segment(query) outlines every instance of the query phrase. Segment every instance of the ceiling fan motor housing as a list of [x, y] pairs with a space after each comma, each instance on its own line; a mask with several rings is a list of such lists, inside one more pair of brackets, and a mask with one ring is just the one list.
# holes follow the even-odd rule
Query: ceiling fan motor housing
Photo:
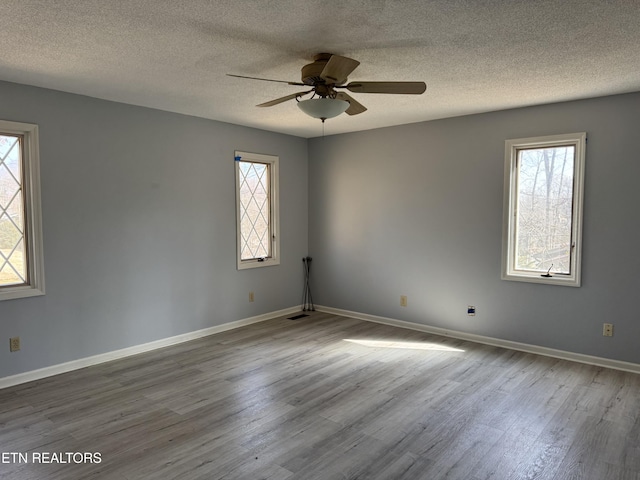
[[301, 79], [303, 83], [313, 86], [319, 84], [324, 84], [325, 82], [321, 75], [329, 59], [331, 58], [332, 54], [325, 53], [321, 53], [314, 56], [314, 62], [303, 66], [301, 70]]

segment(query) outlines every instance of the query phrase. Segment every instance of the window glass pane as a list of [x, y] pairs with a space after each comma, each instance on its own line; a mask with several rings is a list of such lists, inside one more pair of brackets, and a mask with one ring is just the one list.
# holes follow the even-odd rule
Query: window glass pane
[[241, 260], [245, 260], [271, 257], [270, 207], [269, 188], [270, 184], [269, 175], [269, 165], [261, 163], [240, 161], [238, 165], [239, 171], [239, 188], [240, 208]]
[[571, 270], [572, 220], [575, 145], [544, 148], [524, 149], [518, 151], [517, 180], [517, 211], [515, 257], [515, 269], [545, 273], [570, 274]]
[[16, 136], [0, 135], [0, 287], [4, 286], [24, 284], [27, 282], [27, 267], [25, 259], [24, 230], [24, 212], [22, 183], [22, 158], [20, 137]]

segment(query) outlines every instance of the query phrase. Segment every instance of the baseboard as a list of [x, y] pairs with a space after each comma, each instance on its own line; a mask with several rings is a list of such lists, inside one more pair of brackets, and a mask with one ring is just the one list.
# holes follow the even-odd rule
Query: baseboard
[[0, 378], [0, 389], [48, 377], [134, 355], [181, 343], [248, 325], [261, 322], [300, 311], [300, 307], [291, 307], [285, 309], [227, 323], [154, 341], [126, 348], [47, 367], [6, 377]]
[[[47, 367], [6, 377], [0, 378], [0, 389], [9, 387], [126, 357], [181, 343], [294, 313], [298, 312], [301, 308], [297, 306], [215, 326], [126, 348]], [[316, 305], [315, 310], [362, 320], [449, 337], [530, 353], [640, 374], [640, 365], [633, 363], [582, 354], [462, 332], [384, 317], [330, 307]]]
[[551, 357], [597, 366], [640, 374], [640, 364], [621, 361], [560, 350], [490, 337], [473, 334], [389, 318], [356, 312], [330, 307], [315, 305], [316, 310], [337, 315], [419, 331], [484, 344]]

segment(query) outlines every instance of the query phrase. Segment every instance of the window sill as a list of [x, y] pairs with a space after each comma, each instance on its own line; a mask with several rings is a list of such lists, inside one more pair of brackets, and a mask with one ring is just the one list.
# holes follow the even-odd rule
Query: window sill
[[36, 296], [40, 296], [45, 295], [44, 289], [41, 289], [30, 286], [17, 286], [15, 287], [7, 287], [0, 289], [0, 301], [17, 299], [22, 298], [26, 298]]
[[511, 274], [502, 274], [502, 280], [523, 282], [565, 286], [574, 287], [580, 287], [580, 279], [575, 276], [563, 275], [553, 275], [549, 277], [544, 277], [539, 274]]
[[275, 258], [267, 258], [263, 260], [250, 260], [242, 261], [238, 262], [237, 270], [240, 270], [256, 268], [272, 266], [281, 264], [280, 263], [279, 259]]

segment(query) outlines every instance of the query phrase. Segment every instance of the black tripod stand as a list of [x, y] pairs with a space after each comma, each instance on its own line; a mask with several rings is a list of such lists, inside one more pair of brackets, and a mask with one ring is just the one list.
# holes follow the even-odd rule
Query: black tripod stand
[[310, 267], [312, 259], [311, 257], [306, 257], [302, 259], [304, 267], [304, 277], [305, 275], [302, 307], [302, 311], [315, 311], [312, 298], [310, 287]]

